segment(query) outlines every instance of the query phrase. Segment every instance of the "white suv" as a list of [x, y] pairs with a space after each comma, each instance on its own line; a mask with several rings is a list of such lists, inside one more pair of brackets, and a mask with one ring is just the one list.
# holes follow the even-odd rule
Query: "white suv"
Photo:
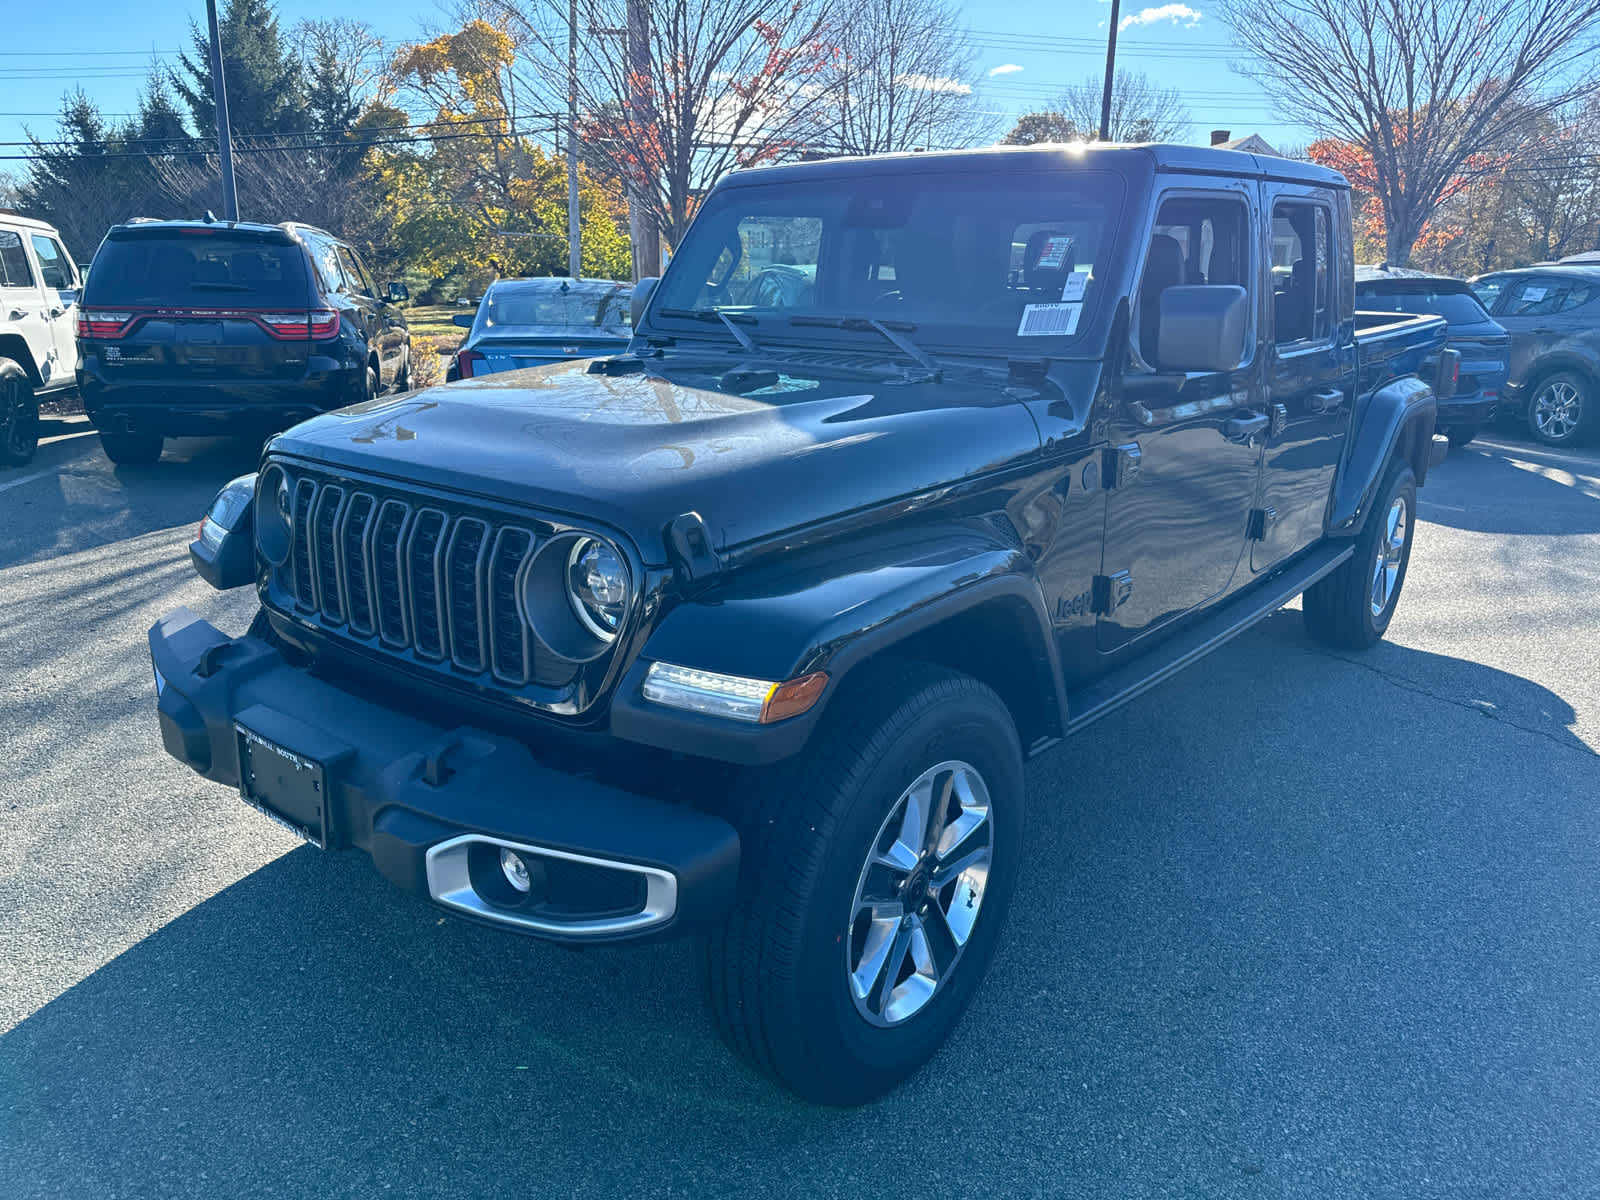
[[74, 387], [77, 358], [75, 335], [76, 303], [81, 283], [76, 265], [64, 249], [59, 232], [49, 224], [0, 209], [0, 465], [25, 463], [33, 457], [38, 439], [38, 402], [41, 397], [65, 392]]

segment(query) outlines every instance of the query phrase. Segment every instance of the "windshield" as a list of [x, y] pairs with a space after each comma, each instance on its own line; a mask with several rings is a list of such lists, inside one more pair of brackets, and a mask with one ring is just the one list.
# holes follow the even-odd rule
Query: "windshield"
[[1392, 290], [1373, 290], [1358, 288], [1358, 308], [1369, 311], [1441, 316], [1451, 325], [1481, 324], [1490, 320], [1488, 313], [1473, 294], [1467, 291], [1405, 288]]
[[98, 306], [221, 306], [306, 308], [310, 295], [304, 252], [298, 244], [266, 241], [250, 235], [197, 229], [193, 232], [170, 232], [107, 239], [94, 259], [92, 281], [86, 283], [86, 302]]
[[485, 299], [479, 322], [485, 330], [500, 326], [541, 326], [565, 329], [601, 330], [627, 337], [631, 320], [629, 304], [631, 285], [612, 281], [580, 281], [549, 279], [498, 283], [492, 286]]
[[651, 317], [668, 323], [715, 310], [753, 317], [759, 338], [788, 334], [790, 318], [859, 318], [912, 325], [918, 344], [976, 345], [986, 348], [1026, 347], [1034, 353], [1077, 335], [1100, 300], [1097, 279], [1103, 279], [1123, 187], [1118, 177], [1104, 173], [1055, 171], [1001, 176], [923, 172], [798, 184], [733, 186], [716, 193], [697, 217], [664, 280]]

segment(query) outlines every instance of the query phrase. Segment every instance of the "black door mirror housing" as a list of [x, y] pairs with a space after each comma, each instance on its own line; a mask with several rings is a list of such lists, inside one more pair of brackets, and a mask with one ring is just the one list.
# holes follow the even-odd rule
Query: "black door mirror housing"
[[1158, 346], [1143, 348], [1157, 370], [1191, 372], [1225, 372], [1237, 369], [1246, 359], [1245, 334], [1249, 324], [1249, 295], [1243, 287], [1233, 285], [1182, 285], [1167, 288], [1159, 293]]
[[473, 326], [476, 317], [472, 314], [458, 313], [452, 315], [452, 323], [457, 326], [469, 329]]
[[400, 282], [388, 282], [387, 287], [388, 300], [393, 303], [407, 302], [410, 298], [408, 286]]
[[636, 283], [631, 296], [631, 323], [633, 327], [637, 328], [651, 296], [659, 281], [659, 277], [648, 277]]

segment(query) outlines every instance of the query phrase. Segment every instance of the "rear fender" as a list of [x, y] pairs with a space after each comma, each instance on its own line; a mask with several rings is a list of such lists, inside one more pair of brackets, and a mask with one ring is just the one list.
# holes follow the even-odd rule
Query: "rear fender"
[[[621, 684], [612, 704], [611, 732], [625, 739], [739, 763], [771, 762], [797, 752], [850, 672], [863, 662], [889, 651], [953, 664], [982, 675], [987, 654], [968, 665], [961, 657], [978, 628], [1004, 640], [1015, 663], [1027, 663], [1027, 680], [1005, 697], [1014, 709], [1026, 705], [1024, 741], [1059, 736], [1066, 712], [1057, 653], [1040, 585], [1026, 551], [994, 527], [977, 522], [878, 537], [844, 549], [837, 545], [743, 575], [672, 610], [656, 629]], [[719, 673], [778, 681], [825, 670], [829, 679], [820, 701], [805, 714], [769, 725], [745, 724], [676, 711], [642, 700], [641, 686], [651, 661], [662, 661]], [[966, 646], [939, 637], [941, 629], [960, 630]]]
[[1391, 460], [1398, 456], [1410, 461], [1420, 486], [1426, 479], [1437, 416], [1437, 402], [1433, 390], [1418, 378], [1409, 376], [1394, 380], [1375, 391], [1366, 404], [1349, 443], [1350, 447], [1335, 481], [1327, 531], [1333, 536], [1352, 536], [1360, 530]]

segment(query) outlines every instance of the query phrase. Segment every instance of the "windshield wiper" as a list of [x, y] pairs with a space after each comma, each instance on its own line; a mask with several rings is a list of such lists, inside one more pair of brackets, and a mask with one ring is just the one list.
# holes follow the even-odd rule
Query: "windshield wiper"
[[718, 309], [698, 309], [662, 308], [659, 315], [671, 318], [685, 318], [703, 321], [719, 321], [725, 325], [746, 352], [755, 353], [759, 351], [757, 344], [740, 328], [738, 324], [757, 324], [757, 318], [741, 313], [730, 314]]
[[796, 315], [788, 318], [791, 325], [836, 328], [852, 331], [876, 331], [923, 368], [938, 374], [942, 369], [939, 363], [903, 334], [916, 331], [916, 324], [904, 321], [883, 322], [874, 318], [850, 316], [843, 317], [805, 316]]

